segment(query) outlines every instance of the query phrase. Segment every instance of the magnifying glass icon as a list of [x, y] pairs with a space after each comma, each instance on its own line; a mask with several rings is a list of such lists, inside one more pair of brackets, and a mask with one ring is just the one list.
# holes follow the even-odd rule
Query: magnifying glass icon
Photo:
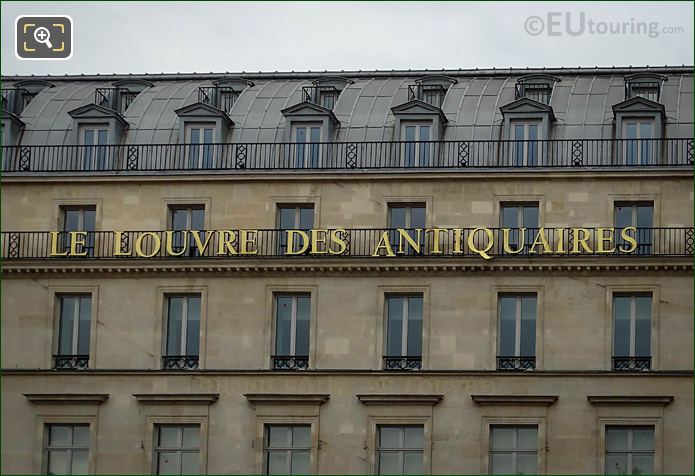
[[40, 27], [35, 30], [33, 34], [35, 41], [45, 44], [47, 47], [52, 49], [52, 44], [50, 41], [50, 31], [44, 27]]

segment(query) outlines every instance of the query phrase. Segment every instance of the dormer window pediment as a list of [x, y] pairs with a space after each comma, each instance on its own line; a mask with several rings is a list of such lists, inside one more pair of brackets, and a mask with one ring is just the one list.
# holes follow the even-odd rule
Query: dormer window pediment
[[312, 118], [325, 117], [335, 126], [339, 124], [338, 120], [331, 109], [322, 106], [308, 101], [303, 101], [303, 102], [282, 110], [281, 112], [285, 117], [294, 119], [300, 117], [304, 120], [312, 120]]
[[555, 120], [553, 109], [551, 106], [529, 98], [522, 98], [499, 108], [504, 117], [513, 114], [525, 114], [530, 115], [534, 114], [536, 115], [543, 114], [548, 115], [551, 121]]
[[[213, 138], [211, 142], [219, 143], [224, 142], [230, 128], [234, 127], [234, 123], [230, 118], [226, 112], [207, 104], [201, 102], [197, 102], [178, 109], [175, 112], [179, 118], [179, 143], [187, 143], [191, 141], [190, 135], [192, 126], [195, 125], [194, 129], [201, 130], [209, 129], [211, 131], [206, 137]], [[208, 143], [208, 139], [203, 136], [202, 142]]]
[[89, 104], [67, 112], [75, 120], [90, 120], [113, 121], [119, 124], [124, 128], [128, 126], [127, 122], [120, 114], [113, 110], [96, 104]]
[[94, 104], [89, 104], [68, 112], [75, 124], [74, 131], [73, 144], [84, 144], [83, 137], [85, 129], [95, 129], [101, 131], [100, 140], [99, 145], [111, 145], [120, 144], [124, 130], [128, 127], [128, 123], [120, 114], [113, 110], [105, 107]]
[[428, 141], [437, 141], [442, 139], [444, 129], [448, 121], [440, 108], [419, 99], [414, 99], [403, 104], [390, 108], [395, 118], [395, 130], [399, 140], [410, 140], [405, 138], [408, 125], [413, 126], [417, 126], [419, 131], [423, 127], [427, 128]]
[[665, 116], [665, 107], [661, 104], [640, 96], [636, 96], [626, 100], [613, 106], [614, 114], [621, 113], [632, 113], [636, 112], [641, 113], [649, 113], [651, 114], [656, 113]]
[[298, 141], [298, 131], [306, 130], [307, 126], [311, 130], [318, 130], [318, 136], [321, 142], [331, 142], [335, 134], [335, 130], [340, 123], [331, 109], [322, 106], [308, 101], [304, 101], [300, 103], [282, 110], [281, 112], [286, 119], [285, 141], [292, 142]]

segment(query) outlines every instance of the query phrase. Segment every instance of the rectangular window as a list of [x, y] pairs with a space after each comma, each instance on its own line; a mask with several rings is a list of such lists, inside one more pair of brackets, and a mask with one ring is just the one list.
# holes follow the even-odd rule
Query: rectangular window
[[651, 318], [652, 298], [651, 294], [614, 294], [613, 299], [613, 370], [649, 370], [651, 366]]
[[490, 474], [538, 474], [538, 426], [499, 426], [495, 425], [490, 428]]
[[376, 428], [378, 433], [377, 464], [377, 473], [381, 475], [409, 475], [424, 474], [424, 427], [420, 425], [397, 426], [393, 425], [380, 425]]
[[649, 118], [628, 118], [623, 121], [623, 139], [622, 144], [625, 165], [650, 165], [654, 163], [654, 159], [657, 155], [659, 141], [655, 139], [655, 127], [654, 120]]
[[[422, 229], [419, 242], [421, 248], [421, 252], [424, 252], [426, 221], [426, 205], [421, 203], [414, 203], [410, 204], [404, 203], [397, 203], [393, 204], [388, 204], [388, 227], [395, 230], [390, 232], [390, 242], [394, 248], [394, 252], [398, 252], [401, 239], [399, 233], [394, 229], [402, 229], [410, 230], [408, 233], [414, 241], [418, 242], [418, 233], [413, 229]], [[409, 243], [405, 242], [403, 248], [404, 254], [410, 255], [415, 254], [415, 251]]]
[[[314, 204], [290, 204], [288, 205], [278, 205], [277, 212], [277, 228], [279, 229], [278, 252], [279, 256], [284, 256], [287, 249], [287, 235], [286, 230], [309, 230], [313, 228], [314, 224]], [[293, 245], [293, 251], [299, 251], [302, 246], [301, 240], [297, 240]]]
[[509, 246], [514, 251], [519, 249], [521, 233], [520, 228], [527, 228], [523, 235], [525, 248], [522, 254], [528, 253], [540, 226], [539, 219], [539, 206], [537, 202], [532, 203], [503, 203], [500, 207], [500, 221], [501, 228], [510, 228], [509, 237]]
[[292, 140], [295, 144], [293, 150], [294, 156], [291, 161], [295, 168], [315, 168], [319, 166], [321, 155], [321, 140], [322, 132], [320, 123], [307, 123], [305, 124], [294, 124], [292, 127]]
[[311, 425], [266, 425], [264, 440], [264, 464], [265, 474], [272, 475], [301, 475], [310, 473], [311, 437]]
[[497, 366], [498, 370], [534, 370], [536, 365], [535, 351], [536, 343], [536, 316], [537, 298], [536, 294], [500, 294], [498, 302], [499, 311], [498, 328], [498, 345]]
[[423, 295], [386, 295], [386, 331], [384, 365], [384, 370], [419, 370], [422, 366], [423, 314]]
[[93, 256], [94, 252], [96, 221], [96, 206], [61, 206], [63, 239], [62, 240], [62, 252], [70, 250], [71, 238], [69, 232], [74, 231], [84, 231], [88, 233], [84, 239], [85, 245], [77, 244], [76, 249], [77, 253], [82, 253], [87, 252], [87, 256]]
[[[176, 206], [169, 206], [169, 229], [177, 232], [172, 235], [172, 250], [176, 253], [182, 253], [182, 256], [201, 256], [194, 239], [189, 235], [181, 232], [194, 230], [199, 231], [205, 230], [205, 209], [204, 205], [178, 205]], [[205, 233], [200, 233], [201, 242], [205, 243]]]
[[512, 166], [535, 166], [539, 165], [539, 138], [541, 125], [540, 121], [511, 121], [512, 157]]
[[274, 298], [275, 304], [275, 337], [273, 361], [273, 368], [280, 370], [298, 370], [308, 368], [309, 360], [310, 336], [311, 302], [311, 294], [276, 294]]
[[605, 474], [612, 475], [645, 475], [654, 474], [654, 426], [606, 426], [605, 455]]
[[401, 125], [401, 137], [402, 145], [401, 154], [402, 158], [400, 162], [400, 167], [426, 167], [430, 165], [430, 161], [433, 144], [430, 143], [432, 126], [432, 122], [416, 122], [404, 121]]
[[89, 424], [47, 424], [44, 428], [44, 460], [45, 474], [57, 474], [64, 475], [89, 473], [89, 466], [88, 462], [89, 452], [90, 428]]
[[[619, 202], [615, 204], [615, 228], [622, 229], [628, 227], [637, 227], [636, 238], [638, 244], [635, 253], [642, 255], [647, 255], [652, 253], [653, 238], [653, 225], [654, 207], [653, 202]], [[620, 231], [616, 231], [616, 246], [629, 247], [629, 243], [622, 239]]]
[[88, 369], [90, 346], [91, 318], [91, 308], [92, 302], [91, 295], [61, 295], [57, 297], [59, 309], [58, 336], [57, 351], [54, 357], [54, 369]]
[[200, 425], [155, 425], [155, 474], [170, 475], [199, 474], [200, 462]]
[[199, 350], [201, 307], [201, 294], [191, 294], [189, 295], [166, 295], [166, 331], [165, 354], [163, 358], [163, 369], [169, 369], [178, 370], [199, 368]]
[[211, 123], [209, 124], [190, 124], [186, 125], [186, 141], [188, 145], [187, 150], [187, 164], [189, 169], [209, 169], [214, 167], [214, 157], [215, 129], [215, 125]]
[[106, 124], [100, 125], [100, 124], [95, 125], [81, 126], [79, 129], [79, 142], [82, 147], [82, 162], [83, 170], [108, 170], [112, 169], [112, 160], [110, 156], [110, 149], [108, 146], [108, 127]]

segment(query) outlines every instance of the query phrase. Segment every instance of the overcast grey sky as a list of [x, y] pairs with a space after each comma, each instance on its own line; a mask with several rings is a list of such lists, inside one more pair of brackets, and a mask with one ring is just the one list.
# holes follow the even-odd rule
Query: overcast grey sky
[[[159, 2], [1, 2], [2, 74], [77, 74], [104, 73], [345, 70], [499, 67], [669, 65], [693, 64], [693, 2], [578, 3], [479, 3], [425, 2], [355, 3]], [[29, 14], [66, 14], [72, 16], [75, 42], [73, 58], [65, 61], [20, 61], [14, 56], [14, 18]]]

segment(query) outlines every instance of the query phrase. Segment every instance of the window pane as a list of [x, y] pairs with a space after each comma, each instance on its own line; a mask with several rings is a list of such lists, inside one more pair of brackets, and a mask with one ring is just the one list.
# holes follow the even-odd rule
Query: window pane
[[200, 457], [198, 452], [186, 452], [181, 454], [181, 462], [182, 466], [181, 469], [181, 474], [199, 474], [199, 463]]
[[527, 228], [539, 228], [538, 206], [523, 206], [523, 226]]
[[289, 229], [295, 229], [297, 225], [296, 226], [295, 219], [296, 209], [287, 207], [280, 208], [279, 225], [280, 229], [286, 230]]
[[186, 341], [186, 355], [199, 355], [200, 316], [200, 297], [188, 297]]
[[387, 355], [392, 356], [398, 356], [402, 355], [402, 349], [403, 311], [404, 297], [389, 297], [387, 308], [388, 312], [387, 321]]
[[535, 356], [536, 321], [536, 296], [525, 296], [521, 298], [521, 342], [520, 355], [525, 356]]
[[514, 436], [515, 428], [511, 427], [492, 427], [492, 449], [496, 450], [501, 449], [514, 449]]
[[320, 127], [311, 127], [311, 134], [310, 141], [314, 143], [319, 142], [320, 142], [320, 133], [321, 131]]
[[276, 355], [290, 355], [291, 349], [290, 345], [291, 341], [291, 324], [292, 298], [288, 296], [279, 296], [277, 299], [276, 311], [277, 315], [276, 322], [276, 344], [275, 349]]
[[172, 426], [160, 426], [159, 429], [159, 441], [158, 445], [161, 447], [180, 447], [179, 434], [180, 428]]
[[406, 126], [405, 129], [405, 140], [408, 141], [415, 141], [416, 139], [416, 126]]
[[289, 462], [288, 458], [289, 456], [287, 451], [269, 451], [268, 454], [267, 466], [268, 474], [289, 474]]
[[633, 454], [632, 461], [633, 468], [631, 474], [636, 475], [647, 475], [654, 474], [654, 456], [650, 454], [648, 455], [641, 455]]
[[392, 474], [403, 474], [400, 467], [399, 460], [399, 454], [396, 452], [381, 452], [379, 455], [379, 474], [385, 475]]
[[628, 474], [627, 463], [627, 454], [607, 454], [605, 458], [605, 474], [610, 475], [624, 475]]
[[423, 318], [423, 299], [420, 297], [408, 297], [408, 324], [407, 347], [407, 355], [416, 357], [422, 355], [422, 340]]
[[633, 431], [633, 449], [642, 450], [654, 450], [654, 432], [653, 428], [634, 428]]
[[68, 467], [68, 460], [67, 451], [49, 451], [48, 454], [48, 463], [47, 461], [48, 474], [56, 474], [60, 475], [65, 474], [69, 474]]
[[87, 355], [89, 354], [90, 340], [91, 314], [91, 297], [81, 297], [79, 299], [80, 311], [79, 309], [78, 345], [77, 352], [78, 354]]
[[512, 470], [513, 466], [513, 455], [510, 453], [493, 453], [491, 460], [491, 474], [513, 474]]
[[189, 131], [189, 142], [193, 144], [199, 144], [200, 142], [200, 129], [198, 128], [191, 128]]
[[404, 427], [404, 448], [415, 448], [417, 449], [424, 448], [424, 428], [421, 426], [414, 427]]
[[309, 474], [309, 469], [310, 453], [307, 451], [298, 451], [292, 453], [292, 469], [291, 474]]
[[613, 352], [614, 356], [620, 356], [622, 357], [629, 356], [630, 344], [630, 297], [615, 296], [614, 299], [614, 347]]
[[652, 137], [652, 123], [650, 122], [642, 122], [640, 125], [640, 138], [643, 139], [651, 139]]
[[268, 441], [270, 447], [286, 447], [290, 446], [290, 428], [283, 426], [269, 426], [268, 429]]
[[649, 228], [653, 227], [653, 206], [649, 205], [650, 206], [645, 205], [641, 206], [637, 206], [637, 221], [636, 226], [643, 228]]
[[200, 427], [183, 427], [183, 446], [187, 448], [199, 448], [200, 444]]
[[523, 124], [516, 124], [514, 128], [514, 135], [515, 133], [514, 139], [517, 140], [524, 140], [525, 138], [525, 128]]
[[89, 473], [88, 468], [88, 451], [72, 451], [72, 469], [71, 474], [82, 475]]
[[517, 463], [516, 474], [523, 475], [527, 475], [538, 474], [537, 465], [537, 456], [534, 452], [534, 454], [517, 454]]
[[88, 129], [84, 131], [84, 145], [94, 145], [94, 130]]
[[518, 207], [514, 206], [506, 206], [502, 208], [502, 227], [507, 228], [518, 228]]
[[626, 126], [626, 138], [629, 139], [636, 139], [637, 137], [637, 124], [635, 123], [627, 123]]
[[188, 213], [187, 209], [171, 209], [171, 216], [172, 230], [186, 230], [188, 226], [187, 221]]
[[77, 447], [89, 447], [89, 425], [78, 425], [73, 427], [73, 445]]
[[80, 210], [65, 210], [64, 215], [64, 231], [80, 231], [79, 219], [80, 217]]
[[311, 305], [309, 296], [297, 296], [297, 313], [296, 332], [295, 355], [304, 356], [309, 356], [310, 323], [310, 319]]
[[606, 450], [614, 451], [615, 450], [624, 450], [628, 449], [628, 429], [624, 428], [606, 428]]
[[651, 308], [652, 300], [650, 296], [635, 296], [635, 303], [636, 312], [635, 319], [635, 356], [650, 356], [651, 324]]
[[94, 209], [85, 209], [83, 212], [83, 231], [95, 231], [95, 213], [96, 213]]
[[426, 218], [426, 207], [411, 207], [411, 213], [410, 228], [425, 228]]
[[99, 130], [98, 133], [98, 145], [107, 145], [108, 141], [108, 131], [106, 130]]
[[167, 355], [181, 355], [181, 337], [182, 329], [183, 307], [183, 302], [184, 298], [180, 297], [169, 297], [167, 329]]
[[179, 474], [179, 467], [178, 454], [175, 452], [162, 452], [158, 454], [158, 463], [157, 474], [164, 475], [174, 475]]
[[310, 426], [294, 426], [292, 434], [293, 439], [292, 446], [295, 447], [311, 447], [311, 431]]
[[71, 435], [70, 437], [71, 429], [69, 426], [55, 425], [49, 426], [49, 446], [69, 446], [71, 443]]
[[630, 206], [616, 206], [615, 211], [615, 226], [618, 228], [623, 228], [627, 227], [632, 226], [632, 212], [633, 208]]
[[401, 437], [402, 427], [396, 427], [382, 426], [379, 430], [379, 448], [401, 448]]
[[305, 230], [313, 229], [314, 211], [313, 207], [301, 207], [300, 210], [300, 219], [299, 228]]
[[204, 208], [195, 208], [191, 210], [191, 221], [190, 230], [204, 230], [205, 228], [204, 222], [205, 212]]
[[516, 316], [516, 298], [512, 297], [500, 297], [500, 312], [499, 347], [498, 354], [501, 356], [515, 356]]
[[538, 446], [538, 440], [537, 427], [529, 428], [520, 427], [518, 428], [517, 441], [517, 448], [521, 450], [537, 450]]
[[213, 143], [213, 129], [211, 128], [205, 128], [204, 131], [204, 137], [203, 139], [205, 144], [209, 144]]
[[404, 455], [404, 467], [403, 474], [410, 475], [417, 475], [424, 474], [423, 461], [423, 452], [405, 452]]
[[60, 326], [59, 335], [59, 343], [58, 350], [60, 355], [73, 355], [73, 335], [75, 312], [75, 308], [77, 305], [77, 298], [73, 297], [61, 297], [61, 304]]
[[295, 141], [299, 143], [305, 143], [306, 141], [306, 127], [298, 127], [297, 126], [296, 131]]
[[390, 214], [389, 219], [389, 228], [406, 228], [406, 207], [389, 207]]

